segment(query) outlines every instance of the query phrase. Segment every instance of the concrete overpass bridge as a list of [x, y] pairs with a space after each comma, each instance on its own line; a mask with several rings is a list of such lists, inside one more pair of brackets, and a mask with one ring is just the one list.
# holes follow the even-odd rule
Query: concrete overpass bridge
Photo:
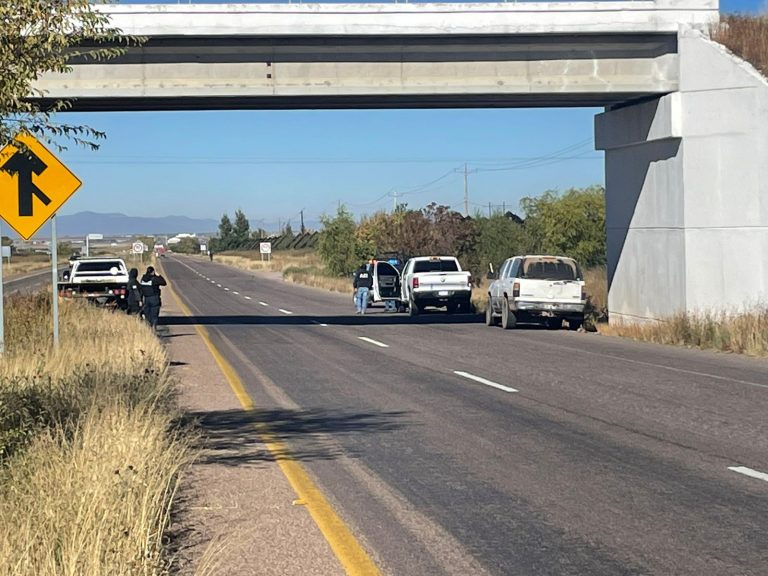
[[481, 3], [453, 4], [345, 4], [117, 5], [104, 8], [123, 32], [146, 37], [146, 43], [117, 60], [104, 63], [77, 62], [69, 75], [47, 75], [37, 84], [52, 98], [75, 98], [74, 111], [131, 110], [532, 107], [597, 106], [606, 108], [596, 119], [596, 146], [606, 152], [609, 306], [613, 319], [641, 320], [659, 318], [678, 311], [735, 308], [768, 299], [768, 199], [764, 192], [768, 171], [762, 161], [768, 151], [768, 93], [765, 79], [706, 37], [710, 26], [718, 20], [717, 0], [640, 0], [627, 2]]

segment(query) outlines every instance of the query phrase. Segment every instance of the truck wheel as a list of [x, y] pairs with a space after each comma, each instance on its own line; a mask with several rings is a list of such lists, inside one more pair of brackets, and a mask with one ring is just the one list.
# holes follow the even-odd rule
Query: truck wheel
[[562, 327], [562, 319], [555, 317], [553, 318], [548, 318], [545, 322], [546, 328], [549, 330], [560, 330]]
[[509, 303], [507, 298], [505, 298], [503, 303], [502, 310], [502, 316], [501, 320], [502, 328], [506, 329], [510, 329], [515, 328], [516, 324], [516, 318], [513, 312], [509, 308]]
[[413, 299], [414, 298], [410, 298], [409, 301], [408, 312], [410, 317], [418, 316], [420, 312], [418, 305], [417, 305]]
[[487, 326], [495, 326], [497, 323], [497, 319], [493, 317], [493, 312], [491, 302], [489, 301], [486, 308], [485, 317], [485, 322]]
[[570, 319], [572, 320], [568, 320], [568, 324], [569, 330], [573, 331], [577, 331], [582, 326], [583, 322], [583, 320], [579, 319]]

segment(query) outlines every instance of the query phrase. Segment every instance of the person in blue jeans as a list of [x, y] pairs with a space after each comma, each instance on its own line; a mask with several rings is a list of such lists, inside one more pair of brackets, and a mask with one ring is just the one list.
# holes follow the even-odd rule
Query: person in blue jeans
[[353, 280], [353, 288], [355, 292], [355, 301], [356, 313], [360, 314], [364, 314], [368, 304], [368, 293], [372, 286], [372, 276], [368, 269], [368, 267], [364, 262], [355, 273]]

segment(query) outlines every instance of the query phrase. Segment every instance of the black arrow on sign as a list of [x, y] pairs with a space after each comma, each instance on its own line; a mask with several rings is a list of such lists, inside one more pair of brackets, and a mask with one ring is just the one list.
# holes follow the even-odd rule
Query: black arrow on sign
[[39, 175], [47, 169], [47, 165], [28, 149], [26, 152], [17, 151], [13, 156], [4, 163], [0, 169], [9, 173], [18, 175], [19, 212], [19, 216], [33, 216], [33, 197], [36, 196], [46, 207], [52, 200], [34, 184], [32, 180], [32, 175]]

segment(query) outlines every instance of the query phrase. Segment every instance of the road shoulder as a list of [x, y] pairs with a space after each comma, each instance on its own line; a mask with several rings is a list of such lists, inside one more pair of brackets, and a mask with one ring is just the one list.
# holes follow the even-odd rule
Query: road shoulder
[[[178, 383], [180, 405], [189, 416], [197, 421], [203, 435], [201, 455], [182, 482], [182, 509], [176, 517], [174, 531], [184, 541], [178, 554], [179, 573], [210, 573], [236, 576], [249, 574], [280, 575], [340, 575], [344, 572], [325, 539], [305, 508], [296, 504], [297, 496], [272, 456], [257, 435], [251, 416], [241, 406], [203, 340], [193, 326], [170, 326], [161, 336], [167, 346], [172, 372]], [[179, 305], [171, 296], [164, 298], [163, 314], [184, 315]]]

